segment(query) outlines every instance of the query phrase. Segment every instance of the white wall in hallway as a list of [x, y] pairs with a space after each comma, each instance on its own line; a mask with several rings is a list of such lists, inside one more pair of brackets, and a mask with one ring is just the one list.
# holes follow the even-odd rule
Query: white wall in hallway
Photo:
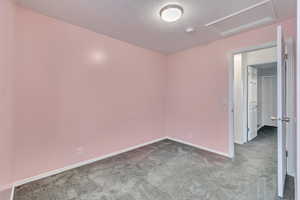
[[277, 121], [271, 120], [271, 117], [276, 117], [277, 115], [277, 90], [276, 92], [277, 86], [276, 82], [277, 84], [276, 76], [263, 76], [262, 79], [262, 94], [261, 99], [262, 97], [261, 103], [262, 113], [261, 111], [262, 117], [262, 125], [265, 126], [273, 126], [277, 127]]

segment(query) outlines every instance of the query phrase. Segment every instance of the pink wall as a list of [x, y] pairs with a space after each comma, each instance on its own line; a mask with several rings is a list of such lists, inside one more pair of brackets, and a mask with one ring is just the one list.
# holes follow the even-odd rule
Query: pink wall
[[11, 72], [13, 65], [13, 52], [14, 20], [14, 6], [10, 0], [0, 0], [0, 187], [11, 181], [11, 168], [13, 160], [13, 144], [12, 146], [13, 136], [11, 127], [12, 123], [11, 94], [12, 87], [11, 80]]
[[166, 77], [166, 59], [163, 55], [122, 42], [36, 13], [26, 9], [18, 8], [16, 22], [17, 52], [16, 50], [17, 63], [15, 68], [14, 91], [15, 132], [17, 136], [15, 143], [17, 148], [14, 175], [15, 180], [32, 176], [47, 171], [110, 153], [152, 140], [164, 136], [164, 100]]
[[5, 189], [7, 190], [0, 191], [0, 200], [10, 200], [11, 198], [12, 189]]
[[[257, 45], [273, 41], [276, 39], [276, 25], [272, 25], [237, 35], [229, 38], [216, 41], [205, 46], [200, 46], [172, 55], [168, 57], [168, 79], [167, 112], [167, 126], [166, 124], [167, 135], [180, 139], [218, 151], [228, 153], [228, 86], [229, 82], [228, 77], [229, 71], [228, 60], [230, 51]], [[295, 19], [282, 22], [287, 37], [296, 35]]]

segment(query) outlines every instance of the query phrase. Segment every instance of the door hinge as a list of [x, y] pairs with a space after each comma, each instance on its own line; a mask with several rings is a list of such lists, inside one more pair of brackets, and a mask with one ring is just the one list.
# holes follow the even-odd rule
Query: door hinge
[[288, 151], [286, 149], [286, 157], [288, 157]]
[[284, 54], [284, 59], [287, 60], [288, 58], [288, 54]]

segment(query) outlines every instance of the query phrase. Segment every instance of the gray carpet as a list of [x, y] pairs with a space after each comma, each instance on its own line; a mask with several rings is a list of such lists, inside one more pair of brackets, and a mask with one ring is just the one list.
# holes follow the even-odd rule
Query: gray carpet
[[[250, 143], [243, 145], [236, 145], [236, 158], [232, 160], [182, 144], [167, 140], [143, 147], [133, 151], [72, 170], [18, 187], [15, 191], [15, 200], [271, 200], [276, 199], [276, 129], [270, 128], [266, 128], [261, 130], [258, 137]], [[293, 180], [289, 177], [287, 181], [286, 199], [293, 200]]]

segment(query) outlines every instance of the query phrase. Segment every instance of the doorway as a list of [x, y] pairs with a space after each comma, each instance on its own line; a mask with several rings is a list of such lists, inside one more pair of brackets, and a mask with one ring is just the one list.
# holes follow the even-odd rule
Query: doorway
[[256, 138], [258, 130], [266, 126], [276, 126], [276, 122], [272, 121], [271, 117], [277, 116], [276, 109], [277, 108], [276, 103], [277, 96], [276, 85], [276, 66], [277, 68], [276, 46], [271, 46], [266, 48], [242, 52], [233, 55], [234, 64], [233, 93], [234, 109], [233, 107], [234, 123], [234, 142], [238, 144], [244, 144]]
[[[271, 128], [277, 128], [277, 120], [272, 120], [277, 114], [277, 63], [276, 61], [269, 63], [270, 59], [267, 63], [260, 63], [253, 65], [247, 66], [248, 70], [247, 79], [247, 86], [248, 90], [247, 99], [247, 131], [243, 132], [248, 135], [244, 137], [248, 139], [243, 142], [249, 142], [257, 137], [259, 129], [270, 127]], [[268, 50], [276, 53], [276, 48], [274, 47]], [[276, 59], [275, 55], [273, 59]]]
[[[235, 155], [235, 146], [238, 145], [250, 144], [259, 138], [261, 128], [265, 132], [265, 127], [273, 129], [277, 139], [276, 127], [278, 126], [277, 109], [278, 103], [274, 97], [278, 97], [278, 86], [275, 84], [278, 82], [277, 71], [278, 50], [276, 41], [270, 43], [244, 49], [237, 51], [231, 53], [230, 72], [229, 76], [230, 80], [230, 89], [229, 93], [230, 97], [229, 115], [229, 129], [230, 133], [229, 142], [229, 148], [230, 154], [234, 159]], [[295, 176], [295, 154], [296, 150], [295, 139], [295, 122], [294, 103], [295, 87], [294, 68], [293, 43], [292, 39], [287, 39], [286, 50], [289, 56], [285, 59], [286, 65], [286, 96], [287, 107], [285, 108], [289, 117], [290, 121], [286, 126], [286, 135], [283, 136], [286, 141], [286, 148], [288, 151], [287, 164], [287, 175]], [[279, 149], [277, 143], [275, 148]], [[265, 53], [269, 51], [268, 56]]]

